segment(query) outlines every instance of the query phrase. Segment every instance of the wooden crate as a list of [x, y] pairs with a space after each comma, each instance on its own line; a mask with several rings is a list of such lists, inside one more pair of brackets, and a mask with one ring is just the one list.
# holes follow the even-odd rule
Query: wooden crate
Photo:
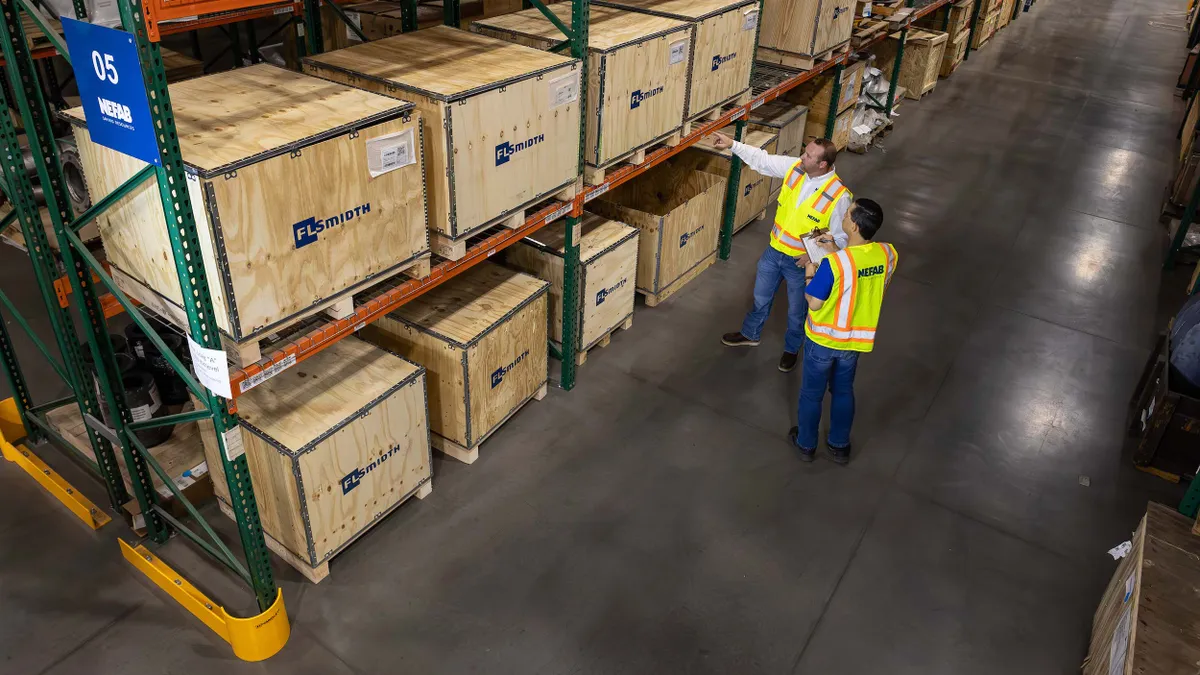
[[[585, 158], [588, 183], [603, 182], [603, 169], [623, 161], [644, 148], [665, 139], [672, 145], [678, 142], [677, 133], [683, 122], [687, 90], [688, 62], [691, 28], [686, 22], [606, 7], [592, 6], [590, 10], [589, 54]], [[551, 49], [563, 43], [566, 38], [537, 8], [475, 22], [471, 26], [472, 31], [542, 49]], [[569, 26], [571, 6], [561, 3], [548, 8]]]
[[[262, 64], [173, 84], [170, 88], [183, 160], [189, 166], [187, 190], [192, 202], [217, 325], [229, 342], [247, 344], [344, 299], [354, 291], [427, 260], [429, 247], [426, 233], [419, 118], [412, 105]], [[125, 292], [186, 329], [180, 287], [156, 182], [148, 181], [97, 218], [108, 261]], [[80, 107], [64, 113], [72, 121], [91, 194], [108, 195], [146, 164], [92, 142]], [[386, 151], [398, 153], [400, 166], [373, 177], [367, 167]]]
[[480, 444], [531, 399], [544, 398], [548, 377], [547, 292], [551, 284], [494, 264], [482, 264], [466, 272], [411, 301], [362, 331], [366, 338], [425, 366], [429, 374], [429, 398], [433, 447], [467, 464], [477, 461]]
[[1017, 0], [1003, 0], [1000, 9], [1000, 13], [997, 22], [997, 31], [1007, 26], [1012, 20]]
[[[371, 1], [342, 6], [348, 16], [360, 29], [369, 40], [375, 40], [403, 33], [402, 3], [391, 0], [369, 0]], [[443, 24], [444, 20], [444, 10], [440, 3], [421, 3], [416, 6], [418, 28], [423, 29]], [[485, 15], [485, 2], [461, 2], [460, 10], [462, 21]], [[342, 25], [339, 19], [334, 25]], [[357, 40], [357, 36], [352, 36], [352, 41]]]
[[1139, 674], [1185, 674], [1194, 672], [1200, 659], [1200, 636], [1195, 628], [1200, 622], [1200, 611], [1195, 600], [1196, 588], [1200, 583], [1200, 537], [1193, 536], [1191, 521], [1171, 508], [1151, 502], [1131, 541], [1132, 548], [1120, 562], [1104, 593], [1093, 618], [1089, 651], [1081, 670], [1082, 675]]
[[[901, 67], [900, 77], [898, 83], [905, 88], [905, 95], [909, 98], [918, 100], [936, 86], [948, 40], [948, 34], [926, 29], [911, 29], [908, 35]], [[892, 72], [898, 50], [900, 35], [895, 32], [875, 48], [876, 60], [876, 67], [886, 73]]]
[[963, 31], [948, 40], [944, 51], [939, 69], [939, 76], [944, 78], [950, 76], [957, 68], [962, 63], [966, 53], [967, 46], [969, 39], [969, 31]]
[[[973, 0], [959, 0], [951, 5], [945, 5], [915, 22], [917, 26], [940, 31], [944, 31], [951, 35], [957, 35], [965, 30], [969, 30], [969, 26], [973, 7]], [[946, 22], [946, 15], [949, 11], [949, 23]]]
[[175, 51], [161, 47], [160, 51], [168, 83], [173, 83], [200, 76], [204, 74], [202, 61]]
[[[631, 327], [634, 305], [638, 247], [638, 229], [588, 212], [581, 223], [582, 235], [579, 239], [582, 275], [578, 283], [580, 291], [579, 314], [575, 319], [581, 347], [576, 360], [581, 366], [586, 359], [587, 351], [596, 345], [607, 344], [609, 336], [619, 328]], [[563, 256], [565, 237], [565, 221], [544, 228], [506, 251], [506, 264], [550, 282], [549, 300], [550, 340], [559, 345], [562, 341]]]
[[[835, 119], [833, 135], [831, 139], [838, 150], [844, 150], [849, 143], [851, 136], [851, 131], [854, 109], [848, 109], [842, 113]], [[806, 143], [818, 138], [825, 138], [826, 120], [814, 120], [810, 113], [806, 124], [805, 137]]]
[[[354, 337], [334, 343], [299, 366], [281, 372], [238, 398], [239, 428], [227, 433], [226, 452], [245, 452], [259, 512], [269, 547], [315, 584], [327, 576], [329, 560], [412, 495], [423, 498], [431, 491], [431, 465], [425, 369]], [[211, 421], [201, 421], [201, 435], [216, 494], [228, 510], [230, 496]]]
[[425, 119], [425, 150], [430, 224], [435, 252], [459, 259], [466, 238], [486, 227], [500, 223], [514, 227], [524, 223], [526, 209], [554, 195], [572, 198], [578, 173], [579, 87], [579, 61], [442, 26], [391, 37], [304, 59], [304, 71], [323, 78], [414, 102]]
[[[808, 121], [821, 122], [828, 119], [834, 87], [832, 73], [818, 77], [784, 94], [784, 99], [794, 104], [808, 105]], [[866, 61], [857, 61], [844, 67], [842, 75], [837, 107], [839, 114], [854, 107], [861, 95], [865, 75]]]
[[[734, 233], [765, 215], [765, 211], [770, 202], [772, 186], [770, 180], [743, 164], [740, 174], [740, 182], [734, 218]], [[731, 151], [716, 149], [706, 137], [679, 155], [674, 161], [676, 165], [713, 174], [727, 179], [730, 171]], [[743, 142], [777, 155], [778, 135], [770, 131], [760, 130], [750, 130], [744, 134]], [[727, 127], [721, 132], [732, 137], [734, 131], [733, 127]]]
[[980, 18], [977, 23], [975, 37], [971, 47], [974, 49], [978, 49], [991, 39], [995, 32], [999, 17], [999, 10], [985, 16], [981, 11]]
[[607, 192], [589, 203], [588, 210], [640, 229], [636, 290], [645, 296], [647, 305], [654, 306], [665, 300], [710, 265], [715, 258], [723, 203], [727, 181], [709, 173], [695, 171], [668, 160], [633, 180]]
[[[776, 99], [761, 106], [750, 113], [748, 120], [748, 131], [761, 130], [778, 136], [775, 153], [783, 155], [798, 157], [803, 151], [805, 143], [805, 130], [808, 114], [808, 106], [801, 104], [795, 104], [783, 99]], [[773, 196], [779, 191], [782, 185], [782, 178], [768, 178], [769, 194]]]
[[812, 60], [850, 41], [853, 30], [854, 0], [765, 0], [759, 42], [759, 59], [801, 67], [813, 67], [790, 59]]
[[691, 63], [685, 117], [692, 120], [737, 97], [748, 89], [758, 22], [758, 2], [754, 0], [596, 0], [600, 4], [685, 21], [693, 27], [689, 57]]

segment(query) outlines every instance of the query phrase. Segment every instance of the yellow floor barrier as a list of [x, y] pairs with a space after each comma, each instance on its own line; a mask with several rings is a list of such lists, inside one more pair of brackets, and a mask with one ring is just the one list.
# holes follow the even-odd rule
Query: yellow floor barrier
[[257, 616], [246, 618], [234, 618], [222, 607], [215, 605], [201, 592], [143, 546], [133, 546], [118, 538], [124, 557], [154, 583], [231, 645], [236, 656], [245, 661], [260, 661], [271, 657], [283, 648], [290, 635], [290, 623], [286, 613], [281, 588], [272, 607]]
[[0, 455], [21, 468], [32, 477], [82, 521], [94, 530], [98, 529], [111, 521], [110, 516], [100, 509], [49, 467], [35, 454], [20, 442], [27, 434], [14, 399], [8, 398], [0, 402]]

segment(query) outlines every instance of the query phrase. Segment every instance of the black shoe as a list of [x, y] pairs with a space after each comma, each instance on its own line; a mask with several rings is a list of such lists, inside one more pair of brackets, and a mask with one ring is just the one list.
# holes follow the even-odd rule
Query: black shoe
[[795, 367], [799, 356], [795, 353], [784, 352], [781, 357], [779, 362], [778, 369], [784, 373], [791, 372]]
[[815, 458], [815, 450], [806, 450], [798, 446], [796, 441], [798, 434], [798, 427], [792, 427], [789, 431], [788, 437], [791, 445], [797, 451], [801, 461], [809, 463], [813, 462]]
[[759, 340], [747, 338], [739, 332], [726, 333], [722, 337], [722, 343], [727, 346], [746, 346], [751, 347], [759, 345]]
[[836, 464], [844, 466], [848, 464], [850, 460], [850, 446], [848, 445], [843, 448], [839, 448], [832, 446], [830, 446], [827, 441], [827, 453], [830, 459]]

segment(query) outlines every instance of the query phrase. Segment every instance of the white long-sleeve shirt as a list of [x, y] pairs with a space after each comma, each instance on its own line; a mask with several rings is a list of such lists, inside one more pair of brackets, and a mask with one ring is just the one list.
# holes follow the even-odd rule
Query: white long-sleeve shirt
[[[789, 170], [801, 158], [782, 155], [772, 155], [757, 147], [734, 141], [732, 151], [750, 168], [767, 177], [785, 179]], [[842, 227], [843, 220], [850, 207], [851, 203], [848, 192], [844, 192], [834, 203], [830, 219], [830, 231], [838, 248], [844, 248], [847, 244], [848, 238]], [[821, 176], [806, 177], [801, 186], [795, 206], [799, 207], [802, 202], [812, 197], [835, 171], [831, 171]]]

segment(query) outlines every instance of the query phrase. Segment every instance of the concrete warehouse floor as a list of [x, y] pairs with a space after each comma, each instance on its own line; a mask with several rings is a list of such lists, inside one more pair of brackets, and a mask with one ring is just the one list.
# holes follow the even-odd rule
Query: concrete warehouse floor
[[[1176, 0], [1042, 0], [921, 103], [904, 102], [896, 131], [866, 157], [845, 155], [838, 168], [857, 194], [878, 199], [888, 212], [881, 238], [897, 244], [901, 266], [887, 298], [878, 349], [860, 363], [854, 463], [799, 463], [784, 440], [794, 419], [799, 376], [776, 371], [785, 318], [778, 307], [759, 349], [725, 349], [718, 336], [739, 326], [768, 227], [764, 222], [737, 236], [732, 262], [717, 265], [662, 307], [645, 310], [582, 368], [577, 389], [528, 406], [484, 446], [479, 463], [467, 467], [436, 455], [433, 497], [400, 508], [334, 561], [330, 579], [314, 587], [285, 565], [276, 566], [295, 630], [287, 649], [269, 662], [248, 665], [122, 561], [114, 537], [128, 536], [122, 523], [89, 532], [12, 465], [0, 463], [0, 672], [8, 674], [468, 673], [958, 674], [1075, 672], [1085, 653], [1092, 613], [1114, 565], [1104, 551], [1128, 538], [1149, 498], [1175, 504], [1183, 489], [1132, 469], [1123, 430], [1126, 403], [1157, 332], [1178, 306], [1188, 270], [1159, 274], [1165, 235], [1155, 217], [1172, 164], [1181, 109], [1173, 85], [1184, 56], [1182, 3]], [[177, 540], [162, 554], [219, 599], [247, 612], [251, 594]], [[2, 248], [0, 278], [8, 292], [32, 288], [22, 256]], [[29, 375], [42, 396], [55, 395], [52, 376], [22, 339]], [[48, 449], [45, 454], [103, 504], [102, 491]], [[29, 289], [19, 299], [28, 315], [40, 314]], [[225, 533], [233, 528], [209, 507]]]

